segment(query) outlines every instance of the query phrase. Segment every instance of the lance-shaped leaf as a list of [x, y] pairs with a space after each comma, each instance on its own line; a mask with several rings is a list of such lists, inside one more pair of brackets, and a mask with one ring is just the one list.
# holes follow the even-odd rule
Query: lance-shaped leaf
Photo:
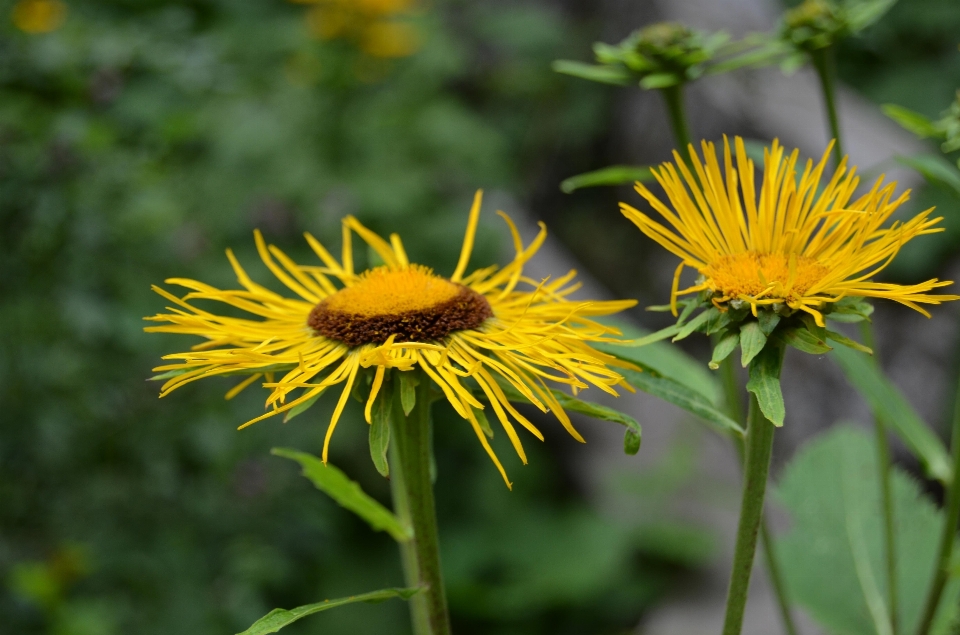
[[779, 427], [783, 425], [785, 417], [785, 408], [780, 383], [780, 372], [784, 351], [783, 344], [779, 341], [771, 341], [751, 362], [749, 370], [749, 378], [746, 386], [747, 390], [755, 395], [761, 411], [770, 422]]
[[617, 369], [630, 384], [639, 389], [675, 405], [695, 415], [722, 433], [743, 436], [744, 430], [739, 424], [731, 419], [719, 408], [700, 393], [670, 378], [662, 376], [652, 370], [641, 372], [634, 371], [627, 369]]
[[895, 121], [902, 127], [918, 136], [922, 138], [929, 138], [927, 137], [939, 138], [943, 137], [943, 132], [936, 126], [934, 122], [924, 115], [901, 106], [894, 104], [884, 104], [880, 107], [886, 115]]
[[739, 332], [732, 331], [724, 335], [717, 343], [713, 350], [712, 357], [708, 365], [711, 369], [715, 370], [719, 368], [720, 363], [734, 351], [739, 343]]
[[255, 622], [252, 626], [238, 635], [265, 635], [277, 632], [286, 626], [306, 616], [341, 606], [357, 603], [376, 603], [395, 598], [406, 600], [418, 592], [421, 588], [389, 588], [360, 595], [324, 601], [291, 609], [275, 609]]
[[847, 22], [850, 28], [851, 32], [856, 33], [879, 20], [883, 15], [887, 13], [897, 0], [848, 0], [844, 4]]
[[823, 354], [828, 352], [833, 349], [825, 342], [805, 328], [801, 327], [784, 328], [777, 334], [786, 344], [806, 353], [813, 354]]
[[385, 477], [389, 477], [389, 466], [387, 455], [389, 447], [391, 430], [390, 425], [392, 410], [394, 382], [388, 381], [383, 384], [372, 408], [369, 435], [369, 447], [372, 460], [378, 472]]
[[890, 429], [894, 430], [924, 466], [927, 475], [946, 484], [950, 482], [952, 471], [951, 462], [946, 450], [938, 436], [932, 432], [899, 391], [883, 374], [872, 359], [862, 353], [839, 346], [830, 355], [840, 366], [848, 380], [869, 404], [874, 412], [879, 414]]
[[270, 453], [299, 462], [303, 469], [303, 474], [319, 489], [327, 494], [343, 507], [355, 513], [369, 524], [373, 529], [385, 531], [398, 541], [405, 541], [412, 538], [412, 530], [407, 527], [389, 510], [364, 492], [358, 484], [347, 477], [342, 471], [330, 464], [325, 464], [318, 458], [307, 453], [285, 448], [274, 448]]
[[767, 341], [767, 336], [761, 328], [759, 323], [755, 321], [750, 321], [742, 324], [740, 328], [741, 364], [745, 369], [751, 362], [763, 349]]
[[896, 161], [918, 171], [928, 182], [955, 195], [960, 197], [960, 172], [955, 165], [943, 157], [932, 155], [917, 155], [913, 156], [897, 156]]
[[616, 165], [581, 174], [567, 178], [561, 182], [560, 189], [565, 193], [569, 193], [585, 187], [608, 186], [621, 185], [638, 181], [649, 181], [654, 178], [648, 166], [634, 166]]
[[624, 68], [616, 66], [600, 65], [593, 65], [581, 62], [568, 60], [557, 60], [552, 63], [552, 69], [556, 72], [596, 82], [624, 86], [631, 83], [631, 74]]

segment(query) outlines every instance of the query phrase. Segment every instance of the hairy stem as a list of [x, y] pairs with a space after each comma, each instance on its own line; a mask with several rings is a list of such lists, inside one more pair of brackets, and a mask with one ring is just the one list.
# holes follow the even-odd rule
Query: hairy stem
[[408, 416], [404, 414], [399, 390], [395, 390], [392, 411], [392, 452], [391, 479], [396, 511], [401, 520], [410, 523], [415, 536], [400, 547], [406, 583], [411, 586], [420, 586], [424, 589], [412, 598], [411, 615], [415, 635], [450, 635], [451, 631], [441, 571], [438, 534], [432, 485], [430, 475], [430, 379], [422, 374], [416, 392], [416, 404]]
[[727, 597], [723, 635], [740, 635], [759, 531], [763, 516], [763, 507], [774, 434], [774, 425], [763, 416], [755, 396], [751, 394], [748, 419], [744, 466], [744, 478], [742, 498], [733, 563]]

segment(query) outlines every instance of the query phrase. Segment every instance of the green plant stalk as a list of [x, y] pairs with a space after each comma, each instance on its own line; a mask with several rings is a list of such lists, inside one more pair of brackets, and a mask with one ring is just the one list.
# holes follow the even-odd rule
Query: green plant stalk
[[935, 571], [916, 632], [919, 635], [927, 635], [930, 631], [946, 584], [949, 578], [949, 568], [958, 525], [958, 516], [960, 516], [960, 385], [958, 387], [954, 408], [951, 436], [951, 445], [953, 464], [953, 477], [946, 493], [946, 514], [937, 557]]
[[838, 113], [836, 105], [835, 82], [836, 73], [833, 46], [811, 51], [810, 56], [813, 65], [819, 77], [831, 135], [834, 140], [834, 150], [835, 167], [839, 165], [844, 155], [843, 146], [841, 138]]
[[683, 101], [684, 91], [684, 83], [659, 89], [664, 99], [668, 113], [672, 132], [676, 143], [681, 152], [681, 156], [689, 163], [689, 147], [691, 143], [691, 139]]
[[[778, 560], [765, 514], [761, 518], [760, 533], [760, 538], [764, 552], [768, 576], [772, 583], [785, 632], [789, 635], [797, 635], [797, 630], [792, 614]], [[743, 421], [743, 415], [739, 397], [741, 389], [731, 358], [727, 357], [721, 364], [721, 375], [724, 392], [725, 403], [729, 416], [735, 421], [739, 422]], [[745, 450], [743, 440], [735, 438], [735, 446], [742, 466], [744, 462], [744, 456]]]
[[[390, 482], [394, 511], [400, 521], [407, 527], [413, 526], [403, 473], [396, 443], [391, 443], [389, 449]], [[405, 586], [412, 588], [420, 586], [421, 582], [415, 541], [410, 540], [399, 543]], [[427, 615], [426, 596], [422, 593], [417, 593], [408, 600], [410, 609], [413, 634], [417, 635], [430, 633]]]
[[[892, 635], [898, 634], [899, 614], [899, 598], [897, 578], [897, 558], [895, 526], [895, 512], [893, 500], [891, 455], [886, 427], [879, 412], [873, 412], [877, 451], [878, 471], [880, 482], [884, 523], [884, 535], [889, 611]], [[865, 320], [860, 323], [861, 335], [865, 345], [873, 350], [874, 363], [878, 364], [876, 343], [871, 323]]]
[[393, 390], [391, 448], [396, 459], [391, 466], [391, 477], [396, 511], [401, 520], [408, 521], [413, 529], [413, 538], [401, 547], [401, 556], [407, 585], [424, 587], [422, 591], [412, 598], [411, 615], [415, 635], [450, 635], [451, 631], [442, 577], [434, 497], [430, 475], [430, 404], [432, 399], [429, 378], [421, 373], [416, 391], [416, 403], [408, 417], [404, 414], [399, 390]]
[[763, 416], [755, 396], [751, 393], [745, 449], [743, 493], [733, 563], [727, 597], [723, 635], [740, 635], [760, 526], [762, 525], [764, 500], [774, 435], [774, 425]]

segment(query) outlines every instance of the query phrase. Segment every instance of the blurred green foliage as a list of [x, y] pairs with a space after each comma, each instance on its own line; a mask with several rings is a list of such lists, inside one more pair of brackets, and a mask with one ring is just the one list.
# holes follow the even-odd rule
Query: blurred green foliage
[[[239, 632], [274, 607], [290, 607], [401, 583], [396, 545], [314, 491], [289, 463], [267, 454], [277, 444], [318, 453], [330, 406], [323, 403], [285, 426], [275, 419], [238, 433], [234, 427], [262, 407], [254, 390], [224, 402], [229, 382], [194, 384], [159, 402], [156, 384], [144, 382], [161, 355], [194, 342], [142, 334], [142, 319], [165, 305], [148, 287], [176, 274], [233, 286], [223, 249], [231, 245], [254, 276], [267, 280], [253, 250], [253, 227], [303, 261], [309, 257], [299, 233], [307, 229], [336, 247], [341, 215], [353, 212], [377, 231], [400, 231], [412, 257], [446, 271], [455, 263], [473, 189], [481, 187], [523, 192], [533, 188], [548, 164], [589, 145], [602, 126], [607, 93], [590, 86], [571, 85], [548, 70], [551, 59], [575, 53], [586, 39], [564, 16], [537, 3], [439, 2], [416, 17], [424, 45], [412, 58], [390, 60], [366, 57], [348, 41], [310, 39], [303, 6], [276, 2], [71, 0], [64, 25], [50, 34], [26, 35], [9, 21], [13, 2], [0, 2], [0, 327], [0, 619], [4, 632], [82, 635]], [[515, 491], [509, 493], [461, 420], [441, 405], [436, 411], [441, 525], [456, 631], [465, 634], [612, 632], [629, 627], [678, 573], [709, 555], [702, 538], [676, 544], [635, 523], [617, 527], [588, 512], [582, 495], [563, 474], [553, 422], [547, 423], [548, 446], [530, 448], [531, 466], [514, 461]], [[291, 626], [289, 632], [408, 632], [406, 609], [399, 601], [380, 605], [342, 608]], [[380, 501], [388, 500], [388, 486], [371, 465], [362, 418], [354, 404], [333, 443], [332, 460]], [[497, 234], [485, 223], [478, 240], [477, 262], [496, 258]]]

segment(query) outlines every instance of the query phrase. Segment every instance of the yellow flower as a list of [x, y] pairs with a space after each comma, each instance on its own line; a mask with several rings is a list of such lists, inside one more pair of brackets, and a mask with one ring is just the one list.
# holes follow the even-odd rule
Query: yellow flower
[[39, 34], [51, 32], [59, 28], [63, 23], [66, 17], [67, 7], [64, 3], [58, 0], [20, 0], [13, 8], [11, 17], [16, 27], [25, 33], [34, 34]]
[[293, 0], [299, 2], [315, 5], [306, 13], [307, 26], [312, 34], [323, 40], [342, 38], [353, 39], [365, 54], [378, 58], [392, 58], [407, 57], [419, 50], [421, 43], [420, 31], [406, 19], [416, 11], [416, 3], [412, 0]]
[[[916, 236], [944, 231], [935, 226], [942, 218], [929, 218], [932, 208], [907, 221], [881, 227], [908, 197], [908, 191], [893, 199], [896, 183], [884, 184], [882, 175], [866, 193], [854, 199], [859, 182], [854, 169], [847, 171], [846, 157], [818, 194], [830, 151], [829, 147], [818, 164], [808, 160], [798, 179], [798, 150], [788, 156], [776, 140], [764, 154], [763, 180], [758, 194], [755, 186], [753, 161], [747, 158], [742, 138], [736, 137], [736, 166], [734, 170], [729, 141], [724, 140], [723, 171], [713, 143], [702, 142], [703, 162], [689, 146], [695, 177], [675, 151], [675, 163], [666, 163], [652, 172], [670, 200], [667, 206], [639, 182], [635, 187], [671, 228], [622, 202], [621, 210], [643, 233], [683, 260], [675, 271], [670, 306], [676, 316], [677, 295], [708, 292], [714, 305], [721, 309], [749, 304], [754, 317], [759, 306], [781, 311], [782, 306], [812, 314], [818, 325], [823, 326], [823, 305], [848, 297], [870, 297], [894, 300], [929, 316], [919, 303], [937, 304], [960, 296], [928, 294], [931, 290], [953, 283], [932, 279], [914, 286], [875, 282], [871, 279], [891, 262], [903, 245]], [[702, 275], [695, 285], [678, 291], [680, 275], [684, 267], [694, 268]]]
[[[614, 313], [634, 305], [635, 301], [569, 301], [568, 296], [578, 288], [574, 270], [559, 278], [537, 283], [523, 276], [523, 267], [547, 237], [545, 226], [530, 245], [524, 246], [513, 222], [501, 212], [512, 234], [517, 256], [505, 267], [489, 266], [465, 275], [480, 214], [481, 192], [476, 194], [458, 264], [450, 278], [441, 277], [425, 266], [410, 263], [397, 233], [386, 241], [351, 217], [343, 219], [343, 252], [339, 262], [314, 238], [306, 233], [307, 241], [321, 261], [316, 265], [297, 265], [276, 247], [266, 245], [259, 231], [254, 234], [264, 264], [296, 297], [286, 297], [257, 284], [247, 274], [229, 249], [227, 253], [242, 289], [224, 291], [194, 280], [176, 278], [165, 281], [191, 290], [182, 299], [158, 287], [153, 288], [175, 305], [167, 312], [146, 319], [162, 323], [145, 331], [198, 335], [208, 340], [185, 352], [163, 357], [177, 362], [155, 368], [172, 375], [162, 388], [161, 396], [197, 379], [230, 373], [251, 375], [227, 393], [229, 399], [263, 376], [270, 393], [266, 401], [268, 412], [243, 424], [240, 428], [306, 404], [334, 385], [344, 385], [324, 440], [322, 459], [326, 461], [331, 437], [359, 374], [368, 368], [374, 374], [365, 412], [367, 423], [387, 370], [408, 371], [420, 368], [440, 389], [456, 412], [468, 421], [509, 486], [506, 473], [490, 447], [476, 413], [487, 405], [476, 398], [473, 387], [489, 403], [524, 464], [527, 459], [511, 418], [542, 441], [542, 433], [510, 403], [506, 393], [515, 390], [544, 412], [551, 411], [574, 438], [583, 441], [546, 382], [566, 384], [574, 391], [593, 385], [616, 396], [615, 385], [632, 390], [609, 365], [625, 365], [588, 345], [620, 333], [589, 318]], [[359, 273], [354, 270], [351, 233], [359, 235], [385, 264]], [[255, 317], [232, 317], [194, 307], [194, 300], [216, 301]]]

